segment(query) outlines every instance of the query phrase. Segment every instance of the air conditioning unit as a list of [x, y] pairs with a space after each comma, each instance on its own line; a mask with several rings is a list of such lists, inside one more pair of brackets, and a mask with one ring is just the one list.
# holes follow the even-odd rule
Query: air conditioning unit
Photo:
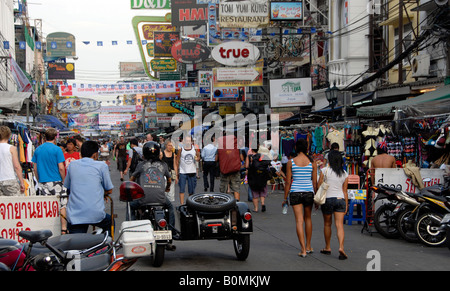
[[422, 55], [415, 56], [412, 60], [411, 65], [412, 63], [412, 77], [416, 78], [425, 77], [429, 77], [430, 75], [429, 70], [430, 72], [430, 64], [431, 60], [430, 55], [426, 54], [420, 54]]

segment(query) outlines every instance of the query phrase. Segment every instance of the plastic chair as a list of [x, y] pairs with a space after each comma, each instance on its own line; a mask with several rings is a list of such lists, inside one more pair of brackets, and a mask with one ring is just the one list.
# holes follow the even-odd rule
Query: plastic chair
[[360, 189], [360, 177], [357, 175], [348, 175], [348, 184], [351, 185], [357, 185], [357, 188], [355, 189]]

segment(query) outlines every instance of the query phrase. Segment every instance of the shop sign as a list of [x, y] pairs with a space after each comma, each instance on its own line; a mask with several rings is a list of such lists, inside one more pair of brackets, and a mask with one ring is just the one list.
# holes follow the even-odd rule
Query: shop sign
[[131, 0], [131, 9], [169, 9], [171, 8], [171, 4], [170, 0]]
[[213, 68], [213, 87], [219, 87], [242, 86], [263, 86], [263, 67], [249, 67], [247, 68]]
[[48, 79], [51, 80], [71, 80], [75, 79], [75, 64], [73, 63], [48, 63]]
[[180, 39], [180, 33], [178, 32], [163, 32], [165, 31], [158, 32], [154, 31], [156, 32], [153, 32], [154, 38], [154, 57], [172, 57], [171, 50], [171, 49], [176, 42]]
[[199, 63], [209, 58], [211, 53], [209, 49], [203, 42], [199, 41], [183, 41], [179, 40], [172, 46], [171, 51], [173, 57], [179, 62], [189, 64], [194, 64]]
[[184, 106], [180, 103], [175, 101], [171, 101], [170, 104], [170, 106], [178, 110], [183, 113], [192, 117], [196, 116], [194, 110], [192, 110]]
[[214, 88], [213, 90], [213, 94], [211, 94], [211, 102], [245, 102], [246, 100], [246, 96], [245, 87], [229, 87], [225, 88]]
[[312, 105], [312, 99], [309, 93], [312, 91], [311, 78], [297, 78], [293, 79], [288, 79], [270, 80], [270, 108], [289, 107], [293, 107], [308, 106]]
[[[382, 168], [375, 170], [375, 183], [376, 185], [380, 184], [395, 188], [400, 189], [406, 192], [415, 193], [419, 192], [418, 186], [417, 188], [412, 181], [412, 179], [405, 174], [403, 169], [396, 169]], [[443, 175], [444, 171], [440, 169], [424, 169], [420, 168], [420, 173], [424, 187], [428, 187], [432, 186], [436, 184], [443, 184], [444, 179]]]
[[152, 70], [153, 71], [166, 72], [175, 71], [177, 68], [177, 62], [173, 59], [152, 59], [150, 63]]
[[92, 112], [97, 110], [100, 109], [100, 102], [97, 101], [93, 99], [83, 98], [70, 98], [66, 99], [62, 99], [58, 100], [57, 105], [57, 110], [67, 113], [83, 113]]
[[197, 4], [197, 0], [172, 0], [172, 5], [171, 9], [172, 15], [172, 25], [179, 27], [182, 26], [193, 26], [204, 25], [207, 20], [207, 4]]
[[252, 44], [244, 42], [236, 41], [231, 41], [229, 42], [223, 43], [215, 47], [212, 52], [212, 57], [218, 62], [224, 65], [229, 66], [242, 66], [251, 65], [255, 63], [260, 57], [260, 52], [258, 48]]
[[246, 1], [220, 1], [219, 10], [219, 14], [218, 21], [221, 27], [232, 27], [251, 28], [255, 28], [269, 25], [270, 16], [269, 18], [269, 1], [265, 0], [248, 0]]

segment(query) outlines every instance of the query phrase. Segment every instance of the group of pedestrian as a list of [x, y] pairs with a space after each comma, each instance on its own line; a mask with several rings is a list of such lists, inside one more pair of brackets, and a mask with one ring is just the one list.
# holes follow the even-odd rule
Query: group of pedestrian
[[314, 251], [311, 245], [312, 229], [312, 224], [311, 215], [314, 202], [314, 196], [321, 185], [325, 181], [329, 186], [327, 190], [326, 202], [321, 206], [324, 222], [324, 229], [325, 247], [319, 252], [326, 255], [331, 255], [331, 249], [330, 244], [331, 236], [332, 216], [334, 215], [339, 245], [339, 259], [343, 260], [348, 258], [344, 250], [344, 216], [348, 209], [348, 197], [347, 192], [348, 180], [348, 176], [347, 172], [343, 170], [343, 161], [342, 156], [339, 151], [334, 149], [329, 152], [328, 157], [328, 165], [321, 169], [319, 179], [317, 164], [308, 156], [307, 145], [307, 140], [300, 139], [296, 142], [295, 149], [297, 156], [288, 161], [286, 172], [286, 182], [283, 205], [289, 201], [293, 209], [296, 222], [296, 230], [301, 248], [300, 257], [305, 257]]

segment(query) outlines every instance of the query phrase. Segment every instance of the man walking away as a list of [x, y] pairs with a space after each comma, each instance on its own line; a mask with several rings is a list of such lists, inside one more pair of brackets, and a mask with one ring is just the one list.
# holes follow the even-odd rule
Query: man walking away
[[[202, 149], [201, 156], [203, 160], [203, 173], [204, 189], [205, 193], [209, 187], [211, 192], [214, 192], [214, 185], [216, 168], [217, 154], [217, 148], [214, 144], [215, 139], [216, 138], [212, 137], [212, 141], [206, 146]], [[210, 183], [208, 183], [208, 174], [210, 177]]]
[[62, 234], [68, 233], [66, 227], [67, 223], [65, 218], [67, 199], [67, 192], [63, 185], [65, 177], [65, 160], [64, 155], [60, 147], [57, 146], [55, 142], [58, 132], [53, 128], [46, 129], [45, 136], [46, 142], [38, 147], [37, 147], [33, 156], [32, 161], [34, 164], [34, 173], [39, 184], [39, 195], [60, 195], [61, 201], [60, 209], [61, 217], [61, 230]]

